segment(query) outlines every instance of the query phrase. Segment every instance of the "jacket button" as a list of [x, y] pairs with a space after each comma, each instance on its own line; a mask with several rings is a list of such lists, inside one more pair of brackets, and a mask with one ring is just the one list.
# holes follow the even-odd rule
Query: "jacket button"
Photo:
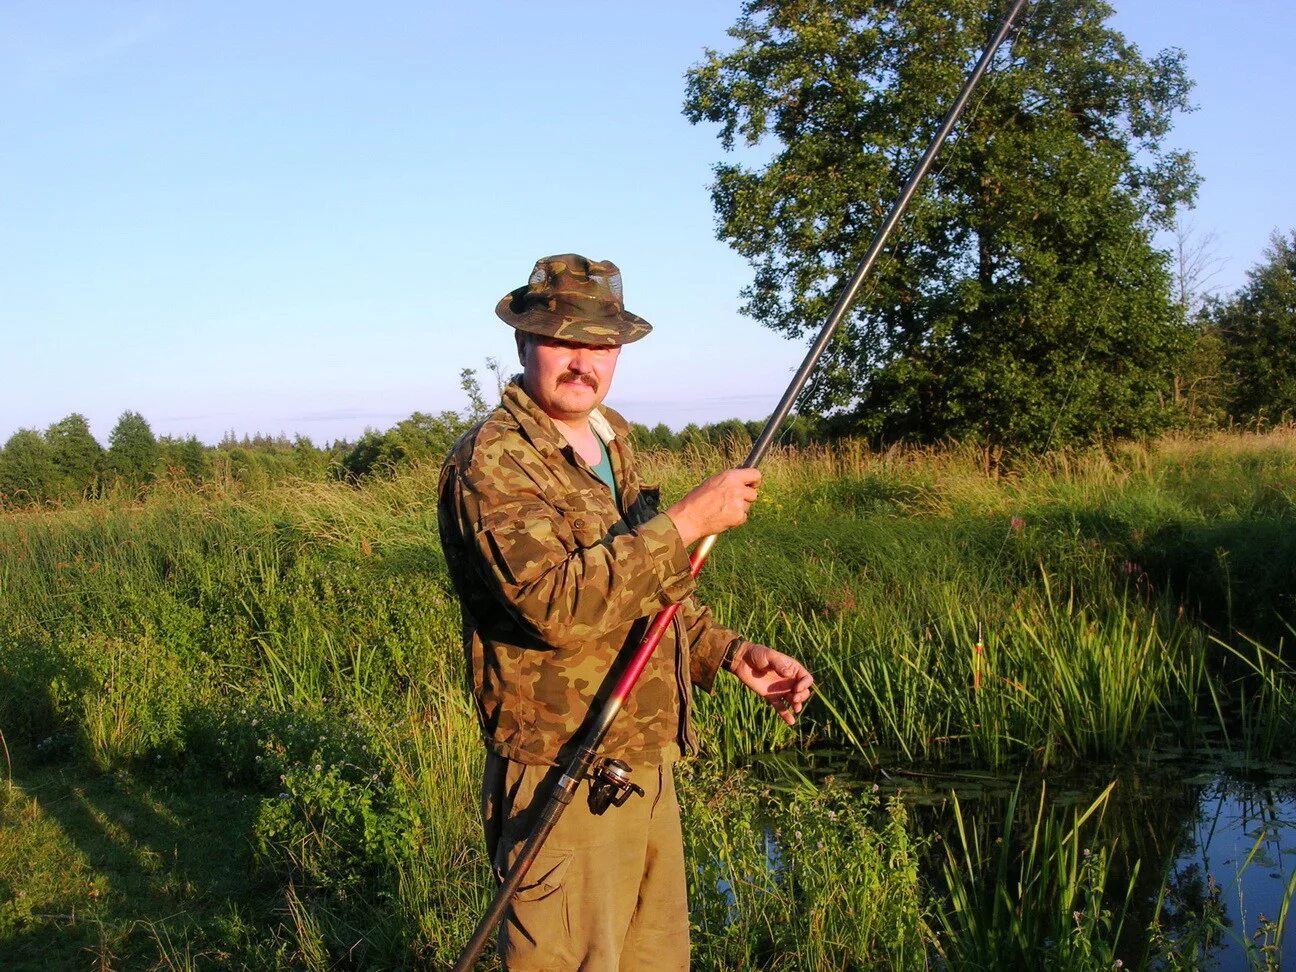
[[583, 519], [576, 519], [573, 523], [574, 528], [578, 529], [582, 529], [584, 527], [585, 523]]

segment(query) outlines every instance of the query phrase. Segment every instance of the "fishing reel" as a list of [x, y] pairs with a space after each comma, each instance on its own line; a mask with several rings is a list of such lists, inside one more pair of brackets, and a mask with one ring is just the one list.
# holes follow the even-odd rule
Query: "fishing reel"
[[620, 807], [627, 801], [633, 792], [643, 797], [644, 790], [629, 780], [631, 769], [624, 761], [617, 759], [602, 759], [590, 773], [591, 789], [589, 799], [589, 804], [592, 814], [601, 815], [611, 806]]

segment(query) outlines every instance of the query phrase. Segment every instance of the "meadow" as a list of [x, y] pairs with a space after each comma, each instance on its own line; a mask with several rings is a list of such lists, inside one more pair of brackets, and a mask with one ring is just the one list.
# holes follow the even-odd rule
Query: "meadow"
[[[1250, 768], [1276, 763], [1296, 728], [1296, 681], [1286, 651], [1296, 607], [1296, 429], [1164, 440], [1000, 464], [973, 449], [871, 451], [855, 443], [775, 452], [750, 523], [722, 539], [702, 578], [703, 596], [726, 624], [799, 657], [816, 672], [817, 694], [795, 732], [725, 678], [699, 705], [704, 754], [680, 768], [696, 968], [1196, 968], [1228, 929], [1203, 895], [1186, 904], [1166, 865], [1188, 809], [1158, 800], [1138, 827], [1163, 842], [1113, 831], [1131, 776], [1173, 754], [1225, 754]], [[458, 615], [436, 537], [434, 466], [363, 484], [297, 482], [254, 491], [227, 482], [0, 515], [0, 828], [0, 964], [7, 968], [414, 968], [449, 964], [491, 895], [476, 816], [476, 781], [482, 755], [464, 686]], [[742, 455], [739, 446], [644, 457], [669, 498]], [[1008, 810], [978, 819], [950, 780], [1011, 780]], [[1273, 967], [1286, 905], [1242, 949], [1253, 968]], [[1100, 781], [1067, 802], [1043, 794], [1078, 771]], [[941, 818], [908, 796], [920, 780], [943, 795]]]

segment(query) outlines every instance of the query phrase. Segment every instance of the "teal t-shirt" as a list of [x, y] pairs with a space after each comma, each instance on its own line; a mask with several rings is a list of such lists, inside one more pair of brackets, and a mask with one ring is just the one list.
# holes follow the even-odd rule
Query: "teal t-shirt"
[[614, 502], [619, 505], [619, 496], [608, 449], [602, 439], [596, 435], [595, 437], [598, 442], [600, 451], [600, 462], [591, 469], [610, 489]]

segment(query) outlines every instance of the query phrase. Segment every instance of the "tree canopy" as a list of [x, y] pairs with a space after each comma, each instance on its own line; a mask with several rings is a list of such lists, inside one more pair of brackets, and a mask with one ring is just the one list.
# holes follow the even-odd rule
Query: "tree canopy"
[[91, 433], [86, 417], [79, 413], [72, 413], [49, 426], [44, 436], [50, 448], [51, 458], [59, 476], [58, 493], [65, 498], [74, 498], [91, 494], [94, 490], [104, 450]]
[[58, 474], [48, 444], [38, 431], [29, 429], [20, 429], [9, 438], [0, 452], [0, 497], [4, 502], [17, 503], [38, 502], [49, 498]]
[[1234, 377], [1228, 392], [1230, 414], [1239, 419], [1267, 418], [1273, 420], [1296, 415], [1296, 230], [1286, 237], [1275, 231], [1261, 262], [1249, 271], [1247, 284], [1229, 299], [1216, 304], [1210, 314], [1223, 344], [1228, 373]]
[[[1167, 257], [1150, 242], [1153, 229], [1168, 227], [1177, 207], [1192, 200], [1197, 182], [1189, 156], [1164, 146], [1175, 113], [1187, 110], [1190, 83], [1178, 50], [1147, 58], [1107, 24], [1112, 8], [1096, 0], [1036, 0], [1005, 45], [827, 353], [801, 407], [853, 416], [850, 427], [887, 439], [966, 438], [1034, 447], [1151, 430], [1163, 417], [1160, 405], [1183, 334], [1171, 297]], [[717, 165], [712, 190], [719, 235], [747, 259], [755, 272], [742, 310], [764, 325], [793, 337], [817, 330], [962, 83], [968, 67], [996, 27], [1005, 4], [981, 0], [748, 0], [732, 33], [738, 47], [725, 55], [712, 50], [687, 76], [686, 116], [716, 124], [725, 150], [743, 141], [762, 162], [732, 161]]]
[[138, 485], [149, 481], [154, 477], [160, 454], [159, 446], [148, 422], [141, 413], [127, 410], [120, 416], [109, 437], [109, 449], [105, 458], [106, 470], [128, 483]]

